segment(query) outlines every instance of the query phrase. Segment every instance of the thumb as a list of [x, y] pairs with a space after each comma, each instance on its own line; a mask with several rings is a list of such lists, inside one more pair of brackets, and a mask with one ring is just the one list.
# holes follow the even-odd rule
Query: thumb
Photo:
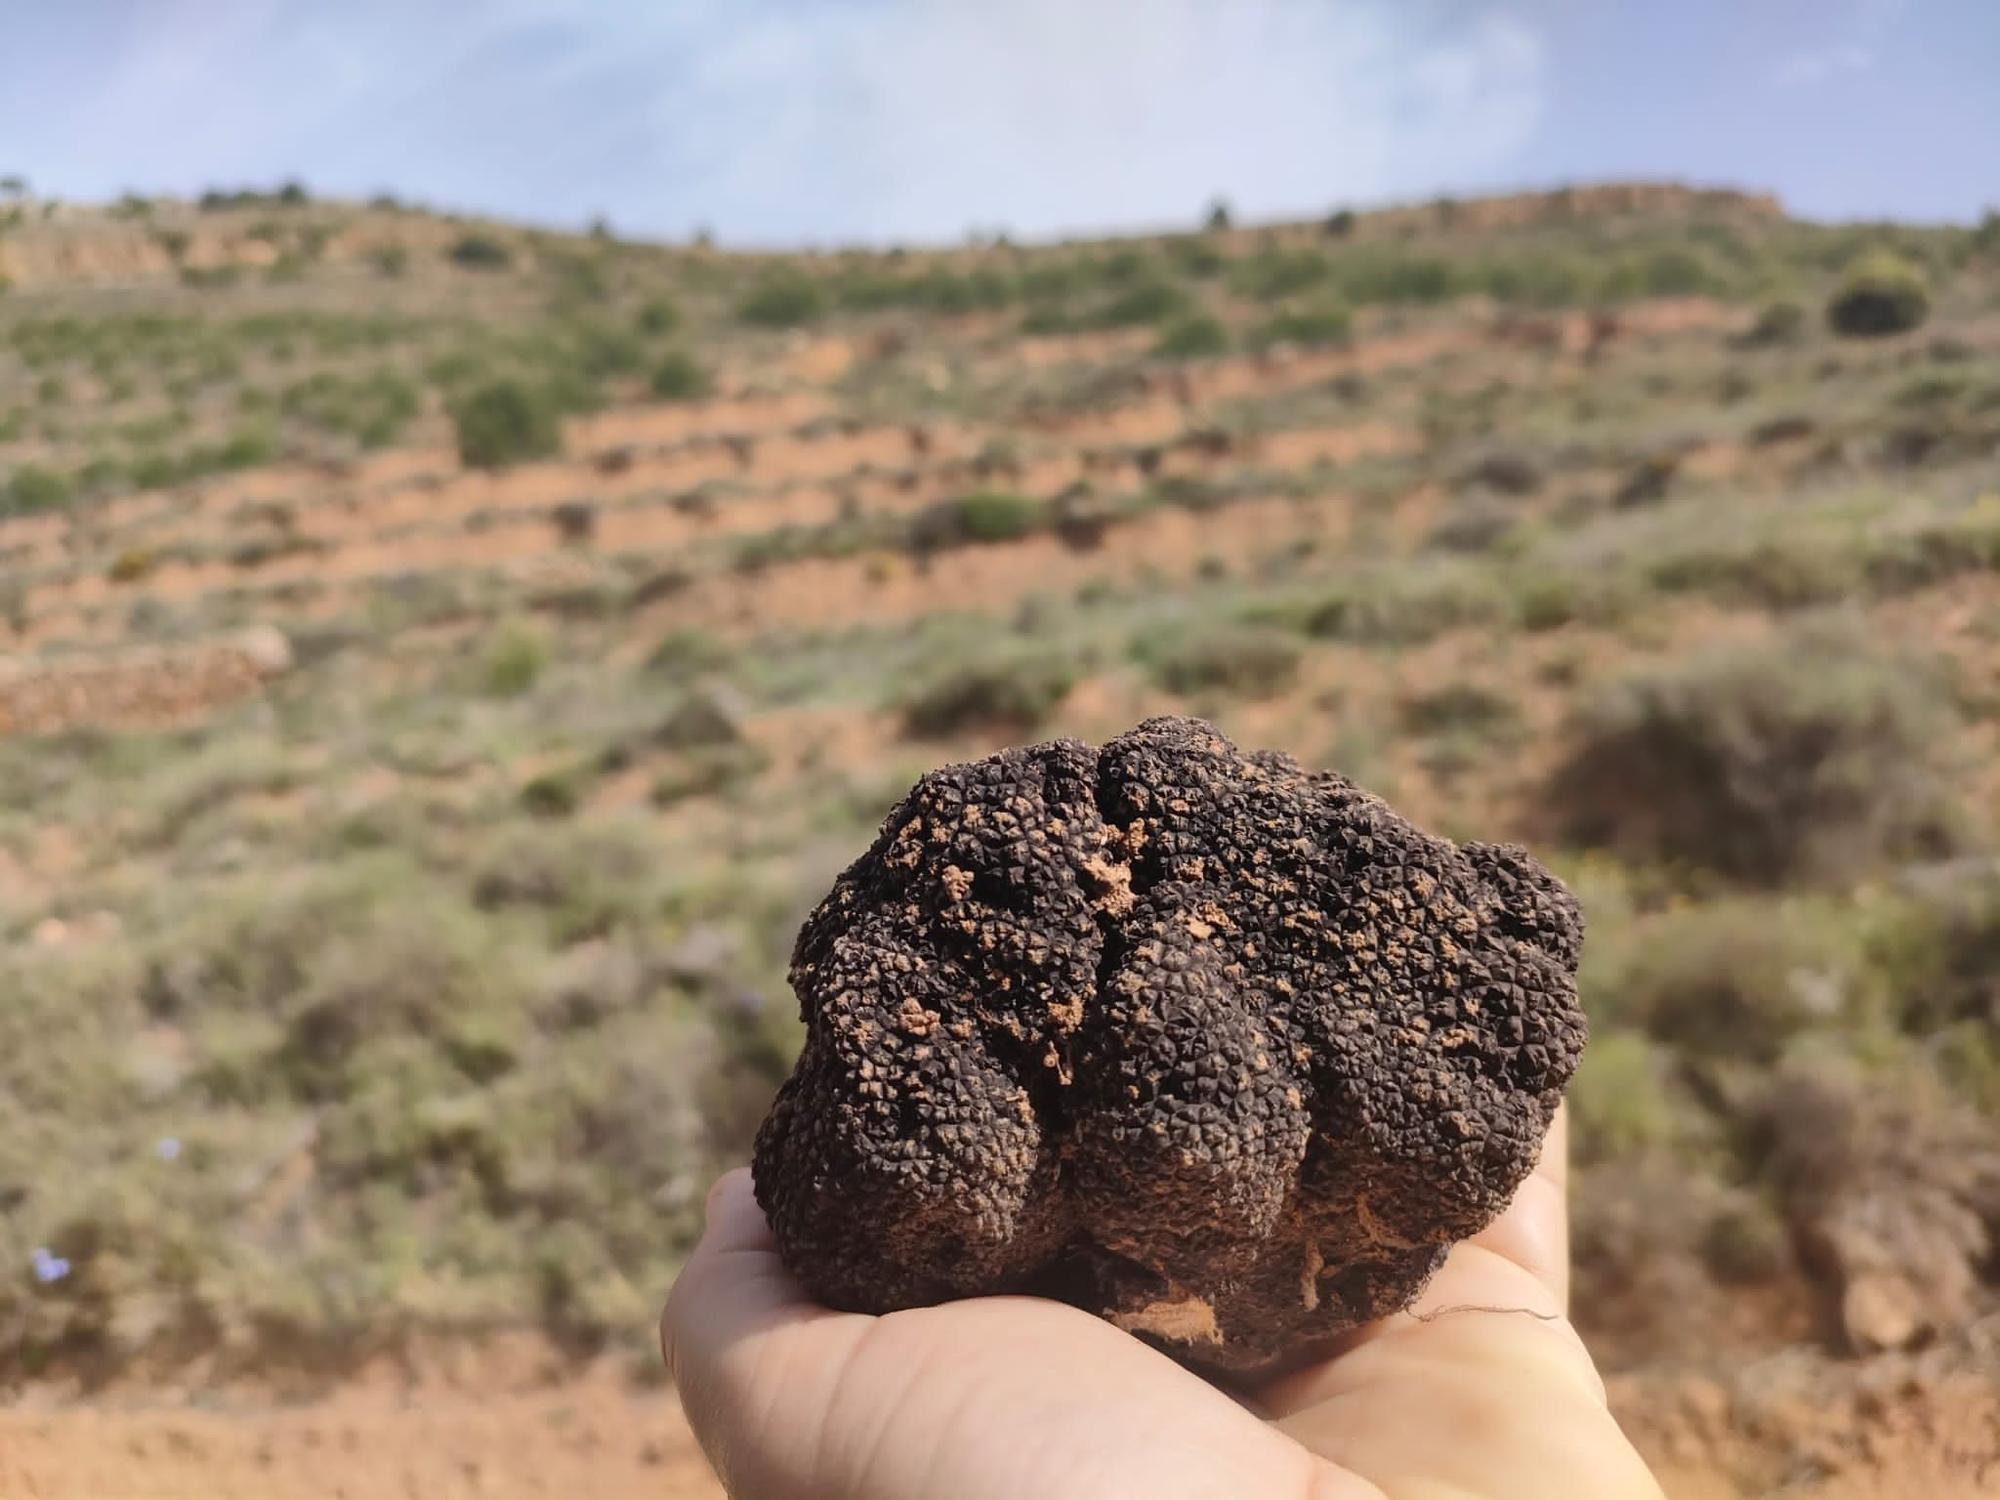
[[1477, 1496], [1489, 1500], [1659, 1500], [1660, 1490], [1607, 1409], [1603, 1383], [1567, 1315], [1566, 1128], [1559, 1113], [1539, 1164], [1506, 1212], [1480, 1235], [1455, 1248], [1414, 1308], [1372, 1325], [1334, 1360], [1277, 1380], [1260, 1394], [1279, 1426], [1314, 1452], [1372, 1481], [1392, 1500]]

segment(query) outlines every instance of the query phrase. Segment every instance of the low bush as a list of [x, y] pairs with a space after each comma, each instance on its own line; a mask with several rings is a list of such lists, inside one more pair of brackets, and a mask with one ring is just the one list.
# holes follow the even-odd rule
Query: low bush
[[1230, 344], [1228, 332], [1221, 322], [1210, 314], [1195, 313], [1175, 320], [1164, 328], [1154, 347], [1154, 354], [1160, 358], [1181, 359], [1213, 357], [1227, 352]]
[[1184, 287], [1168, 280], [1148, 278], [1136, 282], [1120, 290], [1094, 312], [1088, 321], [1095, 327], [1111, 329], [1157, 324], [1184, 319], [1191, 315], [1192, 297]]
[[456, 240], [448, 252], [448, 257], [456, 265], [470, 269], [495, 271], [508, 269], [512, 263], [512, 253], [505, 244], [492, 235], [480, 233], [469, 233]]
[[1930, 310], [1930, 297], [1922, 274], [1908, 262], [1886, 251], [1864, 258], [1850, 270], [1826, 307], [1827, 322], [1835, 333], [1850, 337], [1883, 337], [1910, 331], [1923, 324]]
[[1853, 911], [1843, 903], [1816, 898], [1739, 895], [1697, 904], [1684, 904], [1613, 930], [1586, 959], [1581, 984], [1587, 1008], [1643, 1031], [1656, 1042], [1686, 1057], [1769, 1064], [1797, 1037], [1817, 1027], [1839, 1036], [1859, 1031], [1878, 1006], [1882, 983], [1868, 964]]
[[1067, 661], [1041, 654], [1017, 654], [948, 667], [918, 687], [899, 706], [906, 734], [932, 738], [978, 730], [1002, 733], [1026, 733], [1042, 726], [1074, 686], [1075, 672]]
[[1465, 485], [1481, 487], [1505, 496], [1524, 497], [1538, 493], [1543, 487], [1544, 477], [1540, 468], [1533, 460], [1522, 454], [1504, 451], [1498, 451], [1486, 454], [1465, 471], [1460, 482]]
[[1322, 285], [1332, 273], [1332, 261], [1316, 250], [1269, 248], [1240, 260], [1231, 267], [1229, 278], [1231, 289], [1240, 295], [1259, 301], [1276, 302]]
[[73, 485], [67, 477], [54, 471], [34, 465], [25, 465], [15, 470], [0, 493], [4, 511], [10, 514], [28, 514], [57, 509], [67, 505], [73, 497]]
[[1340, 303], [1321, 302], [1279, 311], [1255, 325], [1249, 335], [1249, 343], [1258, 350], [1287, 344], [1305, 348], [1335, 346], [1345, 343], [1351, 337], [1352, 317], [1350, 310]]
[[561, 447], [560, 405], [551, 392], [518, 378], [503, 378], [473, 389], [450, 405], [461, 459], [468, 467], [495, 468], [559, 454]]
[[665, 356], [653, 372], [650, 382], [651, 393], [664, 400], [695, 400], [707, 396], [713, 388], [708, 372], [689, 354], [682, 351], [674, 351]]
[[522, 696], [533, 687], [549, 664], [550, 650], [547, 636], [538, 628], [521, 620], [505, 623], [495, 630], [486, 645], [479, 672], [480, 689], [488, 696], [506, 698]]
[[1364, 644], [1413, 644], [1431, 639], [1450, 630], [1506, 620], [1510, 601], [1490, 579], [1465, 573], [1441, 572], [1401, 576], [1392, 574], [1357, 581], [1332, 592], [1305, 610], [1299, 622], [1309, 635]]
[[642, 332], [657, 336], [673, 331], [681, 323], [681, 314], [678, 306], [670, 297], [656, 296], [649, 299], [639, 308], [636, 321]]
[[1804, 335], [1808, 320], [1805, 306], [1795, 301], [1781, 300], [1764, 305], [1754, 322], [1737, 339], [1739, 346], [1748, 348], [1771, 347], [1795, 343]]
[[1511, 727], [1518, 722], [1519, 712], [1512, 698], [1474, 681], [1464, 680], [1409, 694], [1401, 702], [1399, 716], [1406, 731], [1420, 735], [1463, 733], [1489, 735]]
[[1585, 1162], [1622, 1158], [1673, 1144], [1679, 1136], [1686, 1105], [1673, 1097], [1668, 1081], [1669, 1056], [1640, 1032], [1616, 1030], [1593, 1036], [1567, 1095], [1578, 1156]]
[[959, 546], [1008, 542], [1028, 535], [1043, 523], [1044, 507], [1034, 499], [1006, 491], [979, 491], [934, 504], [918, 515], [911, 524], [910, 546], [919, 553], [940, 551]]
[[797, 270], [775, 270], [767, 273], [737, 305], [738, 319], [751, 326], [777, 329], [799, 327], [818, 321], [827, 311], [827, 296], [819, 283]]
[[1210, 692], [1255, 699], [1272, 697], [1289, 687], [1297, 680], [1303, 653], [1298, 641], [1279, 630], [1252, 626], [1238, 626], [1208, 631], [1161, 643], [1140, 640], [1136, 653], [1164, 689], [1182, 695]]
[[1571, 750], [1547, 787], [1547, 801], [1567, 837], [1641, 858], [1660, 858], [1760, 884], [1857, 875], [1882, 859], [1948, 848], [1961, 821], [1938, 764], [1939, 746], [1958, 711], [1934, 673], [1880, 653], [1853, 630], [1815, 625], [1793, 631], [1766, 645], [1715, 653], [1612, 683], [1583, 705], [1571, 729]]

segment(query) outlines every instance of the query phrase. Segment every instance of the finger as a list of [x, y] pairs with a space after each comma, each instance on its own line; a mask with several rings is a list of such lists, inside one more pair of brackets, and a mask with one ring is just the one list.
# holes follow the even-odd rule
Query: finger
[[[1181, 1497], [1306, 1493], [1318, 1466], [1309, 1454], [1158, 1353], [1100, 1320], [1061, 1304], [1022, 1297], [981, 1299], [877, 1317], [834, 1313], [810, 1302], [779, 1261], [745, 1178], [733, 1173], [713, 1194], [709, 1229], [672, 1292], [662, 1332], [690, 1423], [731, 1493], [761, 1500], [925, 1500], [942, 1495], [978, 1500], [1139, 1495]], [[1319, 1494], [1323, 1500], [1359, 1500], [1370, 1493], [1338, 1478]]]
[[[1569, 1281], [1569, 1244], [1567, 1198], [1568, 1121], [1566, 1107], [1557, 1108], [1536, 1166], [1520, 1187], [1506, 1210], [1490, 1225], [1466, 1243], [1489, 1250], [1527, 1271], [1548, 1291], [1557, 1311], [1567, 1312]], [[1428, 1296], [1420, 1300], [1419, 1309], [1433, 1300]]]

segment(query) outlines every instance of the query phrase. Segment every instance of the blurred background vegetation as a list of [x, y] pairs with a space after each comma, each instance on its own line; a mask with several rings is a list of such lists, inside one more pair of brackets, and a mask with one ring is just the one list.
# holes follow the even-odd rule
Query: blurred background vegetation
[[416, 1335], [534, 1324], [574, 1350], [641, 1343], [716, 1170], [740, 1159], [799, 1034], [784, 969], [796, 923], [921, 769], [1030, 735], [1104, 736], [1155, 710], [1205, 713], [1235, 737], [1343, 770], [1444, 833], [1531, 841], [1576, 885], [1591, 918], [1583, 983], [1596, 1037], [1574, 1092], [1580, 1311], [1614, 1366], [1805, 1342], [1852, 1352], [1946, 1338], [1992, 1304], [2000, 1241], [2000, 871], [1993, 859], [2000, 695], [2000, 230], [1799, 224], [1763, 200], [1653, 188], [1587, 190], [1252, 226], [1092, 243], [762, 257], [460, 220], [393, 203], [322, 203], [299, 186], [79, 211], [19, 195], [0, 215], [0, 952], [0, 1369], [116, 1371], [149, 1360], [333, 1363]]

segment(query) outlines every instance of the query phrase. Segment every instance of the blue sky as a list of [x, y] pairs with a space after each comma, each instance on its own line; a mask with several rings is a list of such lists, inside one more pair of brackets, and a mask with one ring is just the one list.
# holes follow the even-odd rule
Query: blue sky
[[727, 244], [955, 239], [973, 227], [1025, 235], [1190, 221], [1219, 193], [1245, 218], [1323, 212], [1328, 206], [1607, 178], [1666, 177], [1776, 189], [1795, 212], [1821, 217], [1971, 218], [2000, 200], [2000, 0], [523, 0], [0, 0], [0, 172], [22, 171], [43, 191], [79, 198], [302, 178], [319, 190], [356, 196], [384, 189], [438, 204], [566, 225], [603, 213], [622, 231], [675, 237], [707, 225]]

